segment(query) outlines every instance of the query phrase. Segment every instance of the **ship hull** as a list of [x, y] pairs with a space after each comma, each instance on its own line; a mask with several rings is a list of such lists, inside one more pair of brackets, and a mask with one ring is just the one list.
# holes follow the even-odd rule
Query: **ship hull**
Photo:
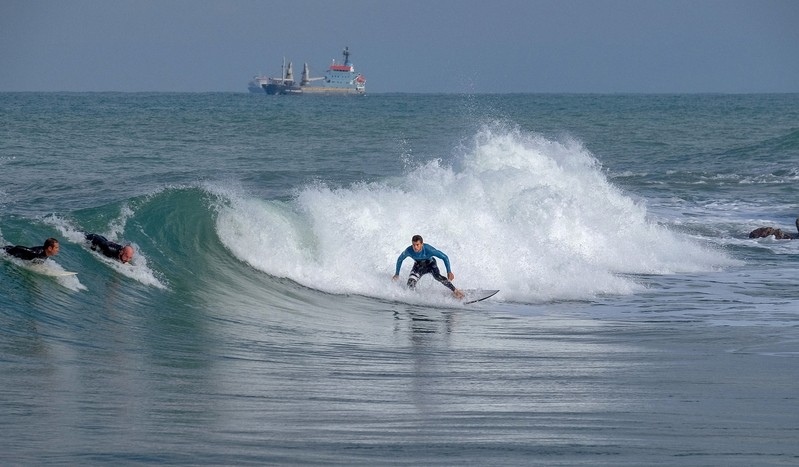
[[303, 92], [299, 86], [294, 86], [278, 84], [267, 84], [262, 86], [268, 95], [285, 95], [300, 94]]
[[263, 88], [268, 95], [299, 95], [303, 94], [340, 95], [361, 95], [365, 94], [364, 89], [354, 88], [322, 87], [300, 86], [292, 86], [276, 84], [263, 85]]
[[303, 94], [316, 94], [339, 95], [361, 95], [365, 94], [365, 90], [352, 87], [347, 88], [329, 87], [317, 87], [305, 86], [301, 88]]

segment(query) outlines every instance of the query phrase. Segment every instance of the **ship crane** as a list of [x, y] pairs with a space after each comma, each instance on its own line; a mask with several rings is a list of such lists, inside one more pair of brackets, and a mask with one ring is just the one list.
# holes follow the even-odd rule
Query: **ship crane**
[[301, 81], [301, 86], [305, 86], [313, 81], [317, 81], [325, 79], [324, 77], [315, 77], [311, 78], [308, 63], [306, 62], [303, 69]]

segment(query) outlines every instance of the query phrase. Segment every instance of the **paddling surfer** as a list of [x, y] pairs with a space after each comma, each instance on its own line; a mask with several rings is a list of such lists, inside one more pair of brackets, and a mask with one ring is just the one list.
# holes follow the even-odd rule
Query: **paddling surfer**
[[[749, 238], [765, 238], [773, 235], [776, 239], [799, 239], [799, 235], [792, 236], [778, 228], [768, 227], [761, 227], [754, 230], [749, 233]], [[799, 218], [797, 218], [795, 223], [798, 233], [799, 231]]]
[[3, 248], [8, 255], [24, 260], [29, 261], [33, 260], [42, 261], [49, 257], [58, 254], [60, 248], [58, 239], [53, 238], [45, 239], [44, 246], [28, 247], [17, 245], [8, 245]]
[[104, 256], [115, 259], [123, 263], [129, 262], [134, 257], [134, 248], [129, 244], [124, 246], [110, 241], [101, 235], [90, 233], [85, 235], [86, 240], [90, 242], [92, 250], [99, 250]]

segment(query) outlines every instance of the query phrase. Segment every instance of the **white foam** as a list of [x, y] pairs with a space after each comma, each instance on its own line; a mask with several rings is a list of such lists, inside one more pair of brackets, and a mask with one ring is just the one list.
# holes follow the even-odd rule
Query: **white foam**
[[[53, 259], [49, 258], [43, 261], [31, 261], [23, 260], [7, 255], [4, 251], [0, 250], [0, 256], [21, 268], [29, 270], [42, 275], [51, 277], [64, 287], [74, 291], [86, 290], [86, 287], [81, 283], [76, 275], [69, 275], [68, 271], [61, 265]], [[0, 243], [2, 239], [0, 236]]]
[[[58, 229], [66, 240], [79, 245], [91, 253], [96, 258], [121, 274], [131, 278], [145, 285], [152, 286], [163, 289], [167, 288], [165, 282], [159, 279], [154, 272], [148, 267], [147, 258], [136, 243], [130, 243], [135, 251], [134, 257], [127, 265], [107, 257], [90, 249], [85, 239], [84, 231], [73, 226], [70, 221], [54, 215], [45, 217], [46, 222]], [[127, 219], [135, 213], [128, 207], [124, 205], [121, 215], [116, 219], [111, 221], [109, 233], [100, 234], [114, 242], [115, 237], [114, 232], [122, 230]]]
[[[393, 275], [395, 260], [414, 234], [448, 254], [460, 288], [499, 288], [504, 299], [527, 301], [587, 299], [604, 294], [629, 294], [641, 287], [629, 275], [709, 271], [735, 263], [724, 254], [689, 237], [672, 231], [648, 219], [646, 207], [610, 184], [596, 159], [577, 140], [556, 141], [496, 125], [483, 127], [453, 167], [432, 160], [395, 179], [340, 188], [317, 184], [303, 188], [292, 202], [263, 201], [229, 193], [230, 204], [220, 207], [216, 227], [223, 242], [236, 256], [262, 271], [325, 291], [397, 298], [396, 288], [386, 288], [386, 279]], [[426, 277], [419, 287], [442, 287]], [[412, 264], [408, 259], [403, 266], [403, 282]]]

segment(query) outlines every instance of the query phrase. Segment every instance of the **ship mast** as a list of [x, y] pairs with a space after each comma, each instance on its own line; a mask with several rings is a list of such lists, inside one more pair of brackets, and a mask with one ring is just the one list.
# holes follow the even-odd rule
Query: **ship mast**
[[350, 53], [347, 46], [343, 51], [344, 60], [344, 64], [345, 66], [349, 66], [350, 65], [349, 58]]

